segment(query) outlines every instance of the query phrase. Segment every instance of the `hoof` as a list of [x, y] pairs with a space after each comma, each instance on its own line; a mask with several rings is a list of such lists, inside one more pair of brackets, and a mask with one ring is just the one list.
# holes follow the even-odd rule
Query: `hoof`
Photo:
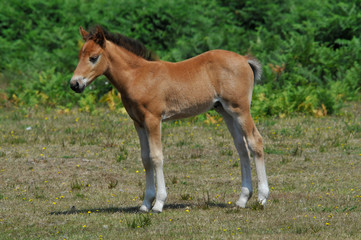
[[251, 197], [252, 195], [252, 190], [246, 187], [242, 187], [241, 190], [241, 194], [239, 199], [236, 203], [237, 206], [243, 208], [247, 207], [246, 206], [246, 204]]
[[152, 209], [152, 212], [157, 213], [161, 213], [163, 208], [164, 203], [160, 202], [161, 201], [156, 201], [156, 202]]
[[258, 201], [261, 205], [265, 206], [267, 202], [267, 199], [265, 198], [263, 199], [258, 199]]
[[240, 198], [236, 203], [237, 206], [241, 208], [245, 208], [246, 206], [246, 204], [248, 200], [247, 198]]
[[139, 210], [140, 212], [144, 212], [145, 213], [149, 212], [149, 209], [144, 205], [142, 205]]
[[264, 206], [267, 202], [267, 200], [269, 196], [270, 193], [269, 190], [268, 186], [264, 187], [260, 187], [258, 197], [258, 202], [262, 205]]
[[151, 212], [157, 214], [162, 212], [162, 210], [159, 210], [152, 208]]

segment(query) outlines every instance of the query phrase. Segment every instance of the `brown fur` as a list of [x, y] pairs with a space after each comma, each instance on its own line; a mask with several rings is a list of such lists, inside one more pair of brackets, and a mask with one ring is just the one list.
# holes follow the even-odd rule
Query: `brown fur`
[[[245, 150], [243, 136], [245, 137], [249, 150], [254, 154], [261, 184], [264, 188], [259, 195], [262, 203], [268, 196], [268, 186], [264, 166], [262, 139], [252, 120], [250, 113], [251, 96], [255, 78], [259, 79], [261, 75], [261, 67], [259, 62], [253, 57], [239, 55], [233, 52], [218, 50], [209, 51], [193, 58], [177, 63], [161, 61], [147, 61], [154, 60], [153, 56], [143, 45], [136, 41], [120, 35], [111, 34], [98, 27], [96, 32], [89, 33], [81, 28], [80, 33], [86, 41], [79, 54], [79, 62], [70, 85], [75, 91], [80, 92], [98, 76], [104, 74], [121, 94], [123, 103], [129, 115], [133, 119], [141, 141], [143, 164], [150, 175], [154, 166], [157, 173], [157, 181], [160, 185], [157, 195], [157, 201], [154, 209], [161, 211], [166, 197], [162, 166], [163, 160], [160, 130], [162, 121], [166, 120], [183, 118], [199, 114], [208, 110], [216, 105], [216, 109], [225, 119], [234, 139], [242, 161], [242, 173], [246, 173], [241, 187], [248, 189], [240, 198], [239, 205], [243, 206], [252, 194], [252, 186], [249, 182], [250, 175], [249, 158], [244, 154]], [[149, 203], [154, 197], [149, 189], [153, 189], [150, 183], [143, 209], [149, 209]], [[96, 63], [89, 62], [92, 57], [99, 57]]]

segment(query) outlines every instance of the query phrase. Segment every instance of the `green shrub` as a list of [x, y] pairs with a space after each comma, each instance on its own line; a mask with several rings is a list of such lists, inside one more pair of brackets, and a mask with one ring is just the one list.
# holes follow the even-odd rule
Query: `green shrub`
[[117, 105], [121, 106], [119, 100], [111, 101], [105, 95], [113, 88], [103, 77], [96, 80], [82, 95], [76, 94], [70, 90], [68, 84], [77, 63], [79, 50], [83, 42], [78, 32], [79, 25], [87, 28], [100, 23], [112, 32], [118, 32], [141, 41], [149, 48], [155, 50], [162, 59], [168, 61], [180, 61], [212, 49], [222, 48], [242, 54], [253, 53], [263, 64], [264, 73], [261, 81], [256, 84], [253, 102], [253, 113], [259, 115], [281, 115], [302, 112], [314, 114], [320, 111], [329, 114], [337, 112], [344, 100], [360, 100], [361, 44], [361, 3], [355, 0], [344, 2], [333, 0], [280, 0], [274, 1], [250, 0], [242, 1], [208, 0], [192, 1], [188, 0], [170, 1], [105, 1], [95, 0], [90, 3], [85, 0], [76, 1], [64, 0], [49, 1], [41, 0], [28, 1], [12, 0], [2, 3], [0, 10], [0, 54], [2, 58], [0, 62], [0, 106], [8, 106], [10, 101], [14, 105], [27, 106], [43, 105], [52, 107], [71, 108], [78, 105], [83, 111], [93, 111], [99, 102], [106, 103], [112, 110]]

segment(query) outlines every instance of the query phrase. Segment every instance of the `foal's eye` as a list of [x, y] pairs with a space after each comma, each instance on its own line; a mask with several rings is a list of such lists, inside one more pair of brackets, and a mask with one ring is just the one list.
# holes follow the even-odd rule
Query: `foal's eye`
[[98, 60], [99, 56], [97, 55], [95, 56], [93, 56], [89, 58], [89, 61], [93, 63], [94, 63]]

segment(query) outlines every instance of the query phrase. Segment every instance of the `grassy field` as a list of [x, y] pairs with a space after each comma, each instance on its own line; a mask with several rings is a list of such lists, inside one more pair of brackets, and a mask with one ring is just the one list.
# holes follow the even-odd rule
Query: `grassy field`
[[[163, 137], [165, 160], [165, 174], [168, 191], [167, 204], [162, 214], [143, 214], [136, 212], [142, 201], [145, 182], [137, 135], [128, 116], [120, 112], [108, 112], [103, 108], [92, 114], [75, 111], [0, 109], [0, 239], [241, 239], [361, 239], [361, 103], [350, 103], [339, 115], [317, 118], [301, 115], [282, 119], [274, 118], [256, 119], [257, 126], [264, 138], [267, 171], [271, 192], [267, 206], [263, 209], [256, 203], [257, 189], [245, 210], [236, 208], [234, 202], [239, 198], [241, 175], [238, 157], [230, 135], [221, 119], [214, 117], [206, 122], [196, 119], [163, 123]], [[256, 177], [253, 163], [253, 180], [256, 188]]]

